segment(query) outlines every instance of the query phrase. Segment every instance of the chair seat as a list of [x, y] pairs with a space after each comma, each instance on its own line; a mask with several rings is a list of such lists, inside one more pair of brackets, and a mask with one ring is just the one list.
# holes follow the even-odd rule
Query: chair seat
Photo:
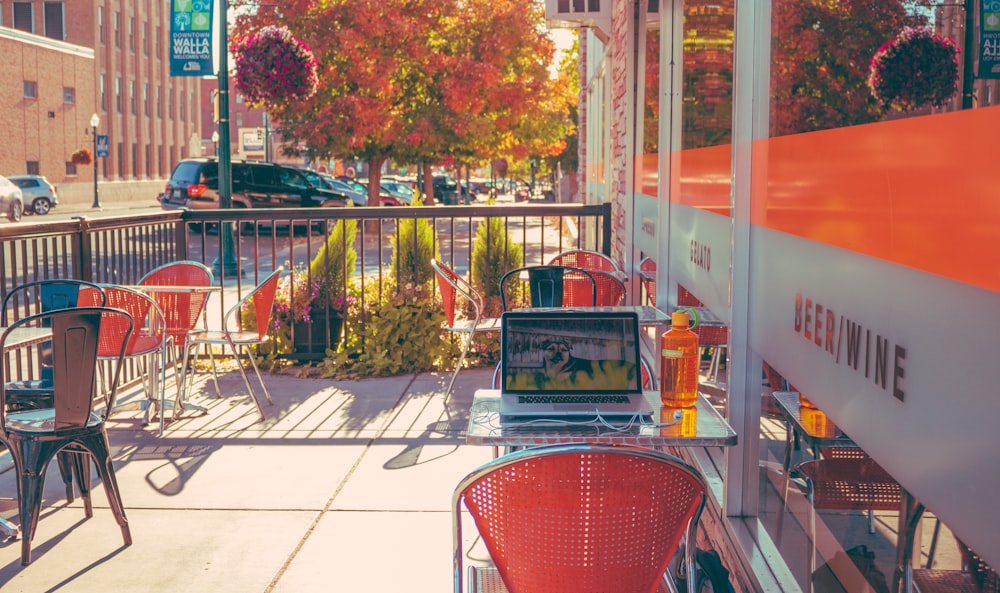
[[[50, 432], [57, 430], [55, 423], [55, 410], [50, 408], [35, 410], [26, 410], [7, 413], [7, 428], [12, 431], [21, 433]], [[99, 426], [103, 420], [98, 414], [91, 412], [90, 417], [87, 422], [87, 428], [93, 428]]]
[[912, 575], [915, 592], [924, 593], [981, 593], [980, 589], [976, 584], [972, 574], [958, 570], [918, 569], [913, 569]]
[[[475, 331], [479, 332], [500, 331], [500, 318], [487, 318], [479, 320], [475, 325]], [[473, 320], [469, 319], [457, 319], [454, 324], [446, 328], [450, 331], [459, 332], [468, 332], [473, 330]]]
[[126, 354], [128, 356], [136, 356], [155, 352], [161, 349], [162, 345], [162, 337], [148, 334], [149, 333], [141, 333], [138, 337], [133, 339]]
[[818, 509], [835, 510], [868, 510], [892, 511], [900, 509], [901, 493], [899, 484], [880, 466], [869, 458], [862, 459], [844, 458], [831, 458], [805, 462], [796, 466], [795, 470], [809, 478], [813, 485], [814, 506]]
[[[507, 589], [503, 582], [498, 570], [494, 568], [484, 568], [470, 567], [469, 574], [469, 589], [470, 593], [507, 593]], [[665, 582], [661, 580], [655, 590], [655, 593], [670, 593], [670, 589]]]
[[[225, 345], [229, 343], [224, 332], [211, 330], [206, 330], [191, 332], [188, 336], [188, 341], [202, 344], [217, 345]], [[261, 344], [262, 340], [257, 332], [251, 332], [236, 331], [228, 333], [234, 344], [250, 345]]]

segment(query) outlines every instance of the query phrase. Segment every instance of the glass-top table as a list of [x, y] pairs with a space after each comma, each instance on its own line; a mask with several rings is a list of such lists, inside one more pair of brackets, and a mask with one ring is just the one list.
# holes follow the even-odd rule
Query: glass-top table
[[676, 446], [734, 446], [738, 441], [734, 430], [704, 396], [700, 395], [695, 407], [680, 410], [679, 418], [674, 418], [678, 409], [660, 405], [659, 391], [646, 391], [645, 395], [654, 408], [653, 418], [644, 422], [635, 421], [629, 425], [603, 425], [597, 421], [565, 423], [513, 422], [500, 422], [500, 391], [492, 389], [480, 389], [474, 395], [466, 437], [467, 444], [513, 448], [575, 443], [592, 443], [615, 444], [658, 448]]

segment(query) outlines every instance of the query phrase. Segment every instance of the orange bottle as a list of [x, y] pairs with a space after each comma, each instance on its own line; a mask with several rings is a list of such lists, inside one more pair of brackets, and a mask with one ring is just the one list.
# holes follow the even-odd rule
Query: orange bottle
[[672, 315], [672, 328], [663, 334], [661, 340], [661, 355], [660, 378], [661, 401], [663, 405], [679, 408], [687, 408], [696, 406], [699, 370], [698, 335], [689, 329], [688, 313], [675, 311]]
[[[691, 437], [697, 435], [697, 409], [693, 407], [689, 408], [675, 408], [663, 406], [661, 410], [660, 420], [661, 424], [660, 431], [660, 436], [674, 436]], [[680, 417], [675, 416], [679, 411]]]

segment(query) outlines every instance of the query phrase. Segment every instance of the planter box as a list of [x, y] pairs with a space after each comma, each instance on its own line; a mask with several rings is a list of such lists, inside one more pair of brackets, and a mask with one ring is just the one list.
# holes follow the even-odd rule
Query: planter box
[[297, 321], [293, 325], [293, 347], [295, 352], [299, 354], [315, 354], [324, 355], [327, 348], [336, 349], [341, 341], [343, 326], [343, 316], [340, 312], [331, 311], [327, 317], [327, 311], [319, 310], [312, 314], [310, 322]]

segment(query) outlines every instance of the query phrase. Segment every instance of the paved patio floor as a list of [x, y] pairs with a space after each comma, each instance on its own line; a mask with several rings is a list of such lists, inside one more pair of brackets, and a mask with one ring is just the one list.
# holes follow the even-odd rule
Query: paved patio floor
[[[93, 490], [94, 516], [86, 520], [79, 500], [67, 505], [55, 463], [48, 470], [42, 515], [33, 542], [33, 564], [20, 566], [20, 539], [0, 542], [0, 587], [5, 592], [158, 592], [265, 593], [447, 591], [452, 586], [450, 501], [453, 488], [464, 475], [493, 456], [491, 448], [465, 445], [464, 432], [474, 390], [489, 384], [493, 369], [463, 370], [450, 401], [442, 396], [448, 374], [427, 374], [349, 381], [298, 378], [288, 375], [264, 375], [275, 401], [260, 423], [238, 373], [230, 372], [220, 381], [225, 396], [219, 399], [203, 373], [190, 401], [208, 407], [207, 415], [185, 417], [169, 424], [164, 437], [157, 437], [155, 426], [142, 427], [136, 414], [115, 414], [108, 427], [118, 476], [134, 544], [125, 548], [100, 484]], [[15, 481], [8, 453], [0, 456], [0, 515], [16, 522]], [[485, 551], [472, 546], [470, 561], [485, 558]]]

